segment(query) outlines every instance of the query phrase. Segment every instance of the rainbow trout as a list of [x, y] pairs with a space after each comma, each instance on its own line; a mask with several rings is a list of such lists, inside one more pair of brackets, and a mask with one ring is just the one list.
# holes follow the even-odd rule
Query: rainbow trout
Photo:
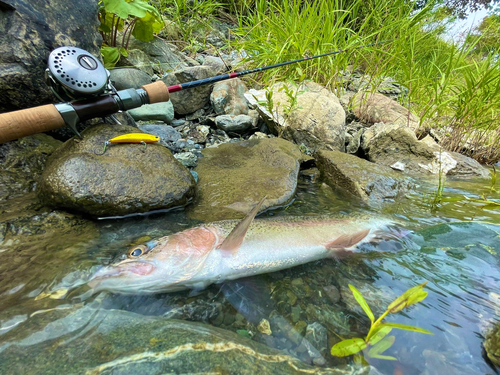
[[211, 284], [281, 270], [331, 256], [342, 250], [353, 250], [360, 244], [370, 242], [384, 233], [388, 226], [392, 224], [390, 220], [377, 217], [352, 218], [348, 219], [312, 218], [254, 219], [264, 200], [262, 200], [242, 221], [230, 220], [215, 222], [199, 226], [133, 247], [128, 252], [128, 258], [98, 271], [88, 284], [95, 291], [106, 290], [123, 294], [133, 294], [171, 292], [189, 289], [202, 289]]

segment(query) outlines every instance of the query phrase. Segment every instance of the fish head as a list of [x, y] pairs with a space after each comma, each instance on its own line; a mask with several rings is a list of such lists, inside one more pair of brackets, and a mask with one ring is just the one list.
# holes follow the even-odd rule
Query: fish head
[[103, 268], [97, 271], [88, 283], [95, 293], [102, 290], [123, 294], [148, 294], [164, 292], [172, 292], [190, 288], [196, 275], [202, 268], [208, 255], [218, 245], [218, 237], [212, 228], [198, 227], [132, 247], [127, 252], [127, 259]]

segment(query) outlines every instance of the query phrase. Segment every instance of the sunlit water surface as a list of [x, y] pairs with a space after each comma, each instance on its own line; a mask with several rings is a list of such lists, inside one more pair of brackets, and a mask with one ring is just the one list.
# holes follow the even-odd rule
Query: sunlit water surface
[[[498, 203], [500, 194], [489, 190], [488, 181], [457, 182], [447, 181], [444, 196], [464, 198], [453, 202], [443, 203], [433, 211], [431, 205], [436, 182], [422, 182], [420, 193], [385, 204], [379, 213], [397, 219], [403, 227], [411, 231], [401, 239], [363, 246], [359, 254], [338, 259], [328, 259], [263, 277], [278, 289], [289, 280], [302, 279], [312, 291], [303, 299], [315, 303], [314, 298], [321, 299], [326, 286], [333, 285], [342, 291], [342, 300], [334, 302], [321, 301], [344, 316], [347, 328], [327, 326], [329, 346], [340, 340], [333, 331], [345, 338], [366, 335], [370, 323], [360, 310], [356, 310], [344, 300], [346, 283], [350, 283], [361, 288], [367, 284], [389, 302], [409, 288], [426, 281], [429, 294], [424, 301], [398, 314], [388, 316], [389, 321], [418, 326], [434, 332], [433, 336], [412, 332], [392, 330], [397, 340], [384, 354], [396, 357], [397, 362], [365, 358], [383, 374], [494, 374], [482, 353], [482, 340], [487, 328], [500, 317], [500, 225], [500, 210], [484, 210], [481, 204], [469, 202], [463, 196], [478, 198], [483, 193]], [[145, 315], [162, 315], [188, 319], [196, 319], [234, 331], [238, 328], [226, 316], [233, 313], [216, 285], [194, 297], [184, 292], [152, 296], [120, 296], [103, 293], [96, 296], [89, 295], [84, 283], [98, 267], [119, 260], [131, 244], [183, 230], [198, 223], [187, 218], [183, 210], [119, 220], [99, 220], [95, 231], [77, 236], [19, 237], [14, 244], [0, 248], [2, 259], [0, 267], [0, 367], [9, 371], [1, 352], [10, 344], [31, 333], [27, 328], [32, 317], [57, 309], [73, 311], [91, 303], [107, 310], [126, 310]], [[302, 181], [293, 202], [289, 206], [266, 212], [260, 217], [317, 215], [374, 211], [356, 200], [340, 195], [324, 185]], [[197, 299], [205, 301], [223, 301], [224, 321], [212, 316], [171, 314], [179, 306], [196, 303]], [[280, 294], [274, 291], [272, 296], [279, 312], [294, 325], [291, 311], [305, 310], [306, 306], [301, 301], [281, 300]], [[351, 361], [332, 358], [327, 352], [327, 366], [339, 365]], [[373, 308], [376, 315], [382, 313], [387, 305], [380, 301]], [[64, 339], [81, 340], [84, 335], [79, 331]], [[310, 324], [310, 315], [300, 311], [300, 318]], [[377, 299], [368, 298], [368, 304], [377, 303]], [[37, 373], [32, 368], [26, 373]], [[30, 351], [30, 345], [23, 350]]]

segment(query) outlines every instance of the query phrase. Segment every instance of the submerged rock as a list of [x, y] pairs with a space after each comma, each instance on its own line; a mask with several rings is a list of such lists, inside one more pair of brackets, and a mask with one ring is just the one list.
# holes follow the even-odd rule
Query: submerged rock
[[336, 151], [325, 151], [323, 150], [316, 154], [318, 168], [320, 169], [322, 177], [328, 185], [334, 188], [339, 188], [362, 199], [371, 205], [378, 206], [385, 200], [392, 199], [411, 191], [415, 184], [413, 180], [404, 176], [388, 167], [382, 165], [378, 165], [352, 155]]
[[42, 176], [37, 191], [44, 202], [51, 206], [78, 211], [97, 216], [105, 216], [122, 215], [172, 207], [186, 204], [194, 191], [194, 179], [187, 169], [176, 160], [168, 149], [158, 144], [150, 144], [145, 151], [141, 144], [115, 144], [108, 146], [104, 155], [95, 155], [102, 152], [104, 141], [122, 134], [137, 132], [136, 128], [120, 125], [101, 124], [87, 129], [83, 135], [83, 140], [70, 139], [52, 155]]
[[[257, 104], [257, 100], [266, 102], [266, 90], [251, 90], [245, 96], [250, 103], [257, 106], [258, 110], [274, 134], [282, 135], [286, 139], [292, 141], [298, 145], [303, 144], [313, 152], [323, 148], [343, 151], [345, 147], [345, 112], [336, 96], [326, 88], [314, 82], [309, 82], [296, 87], [281, 82], [276, 84], [271, 88], [274, 107], [273, 115], [269, 112], [266, 105]], [[290, 99], [286, 93], [285, 87], [293, 92], [292, 96], [296, 97], [296, 105], [290, 104]]]
[[486, 335], [483, 345], [487, 355], [491, 362], [500, 368], [500, 323], [498, 323], [490, 329]]
[[[47, 324], [47, 318], [57, 317], [54, 312], [36, 315], [24, 324], [28, 328], [10, 335], [0, 348], [0, 373], [5, 374], [60, 374], [64, 373], [117, 374], [213, 373], [244, 374], [264, 373], [288, 374], [307, 373], [342, 375], [356, 374], [360, 375], [370, 373], [370, 367], [361, 370], [348, 365], [337, 369], [329, 368], [314, 368], [290, 356], [232, 332], [200, 323], [140, 315], [117, 310], [100, 310], [89, 307], [84, 307]], [[80, 333], [91, 330], [91, 336]]]
[[292, 199], [296, 188], [300, 162], [304, 158], [297, 147], [288, 141], [277, 138], [271, 138], [223, 144], [216, 147], [204, 149], [202, 153], [204, 157], [199, 159], [196, 171], [199, 175], [195, 204], [187, 211], [190, 217], [206, 221], [213, 221], [225, 219], [244, 217], [263, 197], [268, 196], [262, 209], [274, 206], [284, 205]]

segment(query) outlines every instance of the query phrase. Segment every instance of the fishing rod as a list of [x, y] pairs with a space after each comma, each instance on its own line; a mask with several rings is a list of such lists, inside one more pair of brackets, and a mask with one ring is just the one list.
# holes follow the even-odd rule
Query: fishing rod
[[81, 136], [76, 128], [77, 124], [93, 118], [101, 118], [148, 104], [168, 101], [171, 93], [206, 85], [225, 80], [301, 62], [342, 53], [350, 49], [359, 49], [387, 42], [383, 41], [326, 53], [252, 69], [220, 75], [167, 87], [163, 81], [158, 81], [145, 85], [138, 89], [130, 89], [117, 91], [110, 82], [110, 73], [97, 58], [85, 50], [75, 47], [68, 46], [60, 47], [52, 51], [48, 60], [48, 66], [45, 73], [47, 83], [57, 98], [63, 102], [56, 104], [50, 104], [12, 112], [0, 114], [0, 144], [26, 136], [44, 132], [67, 126], [81, 139]]

